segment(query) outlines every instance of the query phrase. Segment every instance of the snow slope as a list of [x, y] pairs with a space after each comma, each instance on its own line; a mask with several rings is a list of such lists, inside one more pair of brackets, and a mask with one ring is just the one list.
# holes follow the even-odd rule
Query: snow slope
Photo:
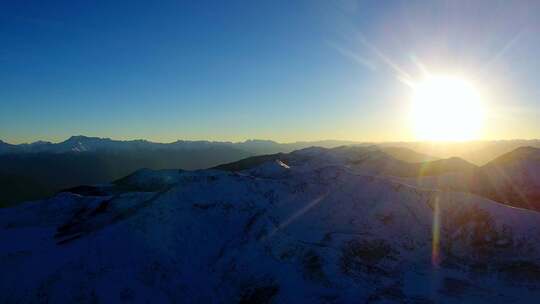
[[137, 303], [271, 303], [523, 303], [540, 298], [540, 213], [509, 207], [471, 194], [426, 190], [396, 182], [387, 177], [374, 175], [340, 163], [348, 154], [342, 150], [328, 152], [312, 149], [299, 152], [299, 156], [310, 156], [297, 164], [284, 160], [269, 160], [247, 170], [236, 172], [216, 170], [185, 171], [177, 170], [157, 171], [143, 170], [112, 184], [94, 186], [98, 195], [62, 193], [51, 199], [0, 210], [0, 303], [130, 302]]

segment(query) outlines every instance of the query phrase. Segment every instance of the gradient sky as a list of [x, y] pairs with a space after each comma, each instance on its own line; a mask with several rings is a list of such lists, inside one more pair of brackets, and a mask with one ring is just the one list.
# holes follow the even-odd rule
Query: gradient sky
[[540, 138], [540, 1], [229, 1], [20, 1], [0, 1], [0, 139], [14, 143], [28, 142], [39, 139], [59, 141], [76, 134], [126, 139], [143, 138], [159, 141], [182, 139], [239, 140], [257, 138], [284, 141], [330, 139], [345, 139], [365, 141], [414, 140], [407, 118], [409, 88], [399, 80], [400, 72], [418, 78], [422, 65], [431, 71], [464, 75], [478, 85], [489, 106], [484, 133], [484, 139]]

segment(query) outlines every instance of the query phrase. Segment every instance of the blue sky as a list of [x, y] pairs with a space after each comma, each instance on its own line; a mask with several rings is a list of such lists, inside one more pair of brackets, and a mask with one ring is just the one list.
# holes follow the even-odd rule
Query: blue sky
[[282, 141], [333, 139], [376, 141], [414, 139], [406, 115], [410, 89], [398, 79], [401, 72], [417, 78], [421, 65], [433, 71], [459, 73], [473, 79], [481, 88], [490, 106], [484, 138], [540, 138], [539, 116], [540, 43], [539, 4], [534, 1], [389, 1], [305, 1], [1, 1], [0, 9], [0, 139], [14, 143], [27, 142], [39, 139], [58, 141], [76, 133], [122, 139], [144, 138], [159, 141], [183, 139], [238, 140], [261, 138]]

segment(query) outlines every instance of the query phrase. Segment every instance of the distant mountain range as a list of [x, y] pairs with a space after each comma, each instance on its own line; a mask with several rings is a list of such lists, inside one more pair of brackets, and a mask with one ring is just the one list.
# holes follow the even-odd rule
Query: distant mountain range
[[242, 142], [210, 141], [201, 140], [197, 141], [190, 141], [180, 140], [170, 143], [158, 143], [145, 140], [116, 140], [108, 138], [90, 137], [80, 135], [71, 137], [63, 142], [55, 143], [40, 141], [28, 144], [13, 145], [0, 140], [0, 155], [10, 154], [33, 153], [105, 152], [146, 151], [169, 150], [180, 151], [213, 148], [218, 147], [235, 148], [256, 155], [277, 153], [281, 152], [285, 153], [313, 146], [330, 148], [344, 145], [365, 146], [376, 145], [382, 148], [387, 153], [399, 159], [410, 162], [419, 162], [452, 157], [459, 157], [477, 165], [482, 165], [500, 156], [517, 148], [527, 146], [540, 148], [540, 140], [535, 139], [529, 140], [505, 140], [458, 142], [389, 142], [377, 143], [339, 140], [307, 141], [288, 143], [280, 143], [269, 140], [249, 140]]
[[110, 183], [82, 186], [63, 191], [52, 198], [0, 210], [0, 303], [70, 302], [85, 303], [114, 302], [230, 303], [535, 303], [540, 296], [540, 213], [495, 202], [489, 199], [491, 192], [465, 193], [466, 189], [447, 189], [443, 181], [461, 181], [483, 174], [497, 191], [514, 191], [532, 199], [539, 186], [540, 150], [528, 147], [516, 149], [483, 166], [477, 166], [457, 157], [414, 164], [398, 159], [376, 146], [341, 146], [334, 148], [309, 147], [291, 152], [252, 157], [204, 170], [141, 170]]
[[188, 141], [180, 140], [170, 143], [158, 143], [145, 140], [114, 140], [109, 138], [89, 137], [80, 135], [78, 136], [73, 136], [63, 142], [55, 143], [40, 141], [28, 144], [13, 145], [0, 141], [0, 154], [41, 153], [58, 153], [81, 152], [114, 152], [137, 151], [151, 151], [168, 150], [172, 151], [197, 150], [211, 148], [229, 148], [240, 149], [250, 153], [258, 154], [265, 153], [288, 152], [310, 146], [333, 147], [348, 144], [355, 144], [351, 141], [339, 141], [331, 140], [323, 141], [303, 142], [287, 143], [283, 144], [268, 140], [247, 140], [243, 142], [229, 142], [207, 141], [202, 140], [198, 141]]

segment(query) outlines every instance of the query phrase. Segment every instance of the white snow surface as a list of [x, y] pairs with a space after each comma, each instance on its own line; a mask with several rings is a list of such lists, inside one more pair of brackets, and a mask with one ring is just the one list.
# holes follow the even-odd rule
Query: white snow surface
[[533, 303], [540, 295], [540, 214], [533, 211], [510, 207], [470, 194], [422, 189], [383, 177], [370, 175], [371, 171], [345, 167], [340, 161], [347, 155], [330, 155], [314, 148], [301, 150], [314, 158], [298, 167], [279, 161], [272, 161], [242, 172], [234, 173], [215, 170], [186, 171], [172, 170], [160, 171], [142, 170], [122, 181], [124, 191], [106, 196], [83, 196], [64, 192], [51, 199], [0, 210], [0, 303], [117, 303], [465, 303]]

